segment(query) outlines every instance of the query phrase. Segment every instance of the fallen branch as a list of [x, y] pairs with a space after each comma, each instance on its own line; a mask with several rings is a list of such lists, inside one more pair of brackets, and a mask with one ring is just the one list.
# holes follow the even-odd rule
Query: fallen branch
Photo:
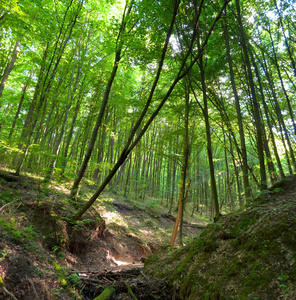
[[36, 300], [39, 300], [39, 297], [37, 292], [35, 288], [35, 286], [32, 280], [27, 277], [26, 278], [27, 280], [30, 284], [33, 290]]
[[126, 287], [127, 287], [129, 293], [133, 300], [138, 300], [136, 296], [134, 294], [130, 286], [127, 282], [124, 282]]
[[103, 282], [95, 279], [82, 277], [79, 277], [80, 280], [85, 281], [91, 282], [94, 283], [100, 284]]
[[0, 285], [5, 293], [11, 298], [14, 300], [18, 300], [17, 299], [14, 295], [13, 293], [9, 292], [6, 288], [1, 276], [0, 277]]
[[147, 281], [149, 282], [150, 280], [144, 273], [143, 271], [140, 271], [140, 273], [146, 280]]
[[184, 223], [183, 226], [184, 227], [188, 227], [201, 229], [205, 229], [206, 227], [206, 226], [195, 224]]
[[99, 296], [94, 299], [95, 300], [109, 300], [116, 291], [114, 287], [106, 286], [103, 291]]
[[12, 204], [18, 201], [18, 200], [19, 199], [15, 200], [4, 205], [0, 208], [0, 212], [7, 206]]

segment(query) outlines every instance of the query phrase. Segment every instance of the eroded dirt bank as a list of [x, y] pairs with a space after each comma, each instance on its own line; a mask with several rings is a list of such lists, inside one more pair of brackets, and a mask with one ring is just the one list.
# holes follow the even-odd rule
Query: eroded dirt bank
[[[173, 217], [148, 209], [144, 209], [133, 204], [116, 199], [111, 199], [107, 194], [103, 202], [87, 213], [83, 220], [75, 224], [70, 221], [80, 203], [69, 203], [67, 196], [68, 191], [59, 186], [52, 186], [46, 189], [42, 185], [40, 179], [35, 179], [25, 176], [15, 176], [11, 173], [0, 171], [0, 228], [0, 274], [7, 290], [13, 293], [17, 299], [93, 299], [101, 293], [106, 285], [115, 287], [114, 299], [129, 299], [132, 291], [140, 299], [177, 299], [177, 293], [162, 280], [155, 280], [147, 276], [143, 271], [144, 262], [147, 257], [164, 243], [172, 230], [174, 222]], [[187, 223], [183, 234], [189, 238], [199, 235], [203, 228], [190, 227]], [[0, 299], [8, 299], [6, 294], [0, 287]]]

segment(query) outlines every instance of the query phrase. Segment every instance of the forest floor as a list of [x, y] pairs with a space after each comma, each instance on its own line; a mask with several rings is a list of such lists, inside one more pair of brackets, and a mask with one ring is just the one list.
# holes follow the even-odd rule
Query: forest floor
[[15, 299], [33, 300], [40, 299], [72, 299], [91, 300], [108, 299], [122, 300], [126, 299], [193, 300], [205, 299], [276, 300], [281, 299], [294, 300], [296, 293], [296, 176], [289, 176], [252, 201], [247, 209], [230, 213], [222, 216], [219, 222], [209, 224], [197, 214], [191, 217], [191, 211], [185, 212], [184, 237], [184, 247], [170, 250], [168, 246], [174, 224], [174, 216], [166, 214], [167, 209], [154, 199], [127, 199], [109, 192], [104, 192], [93, 207], [84, 215], [82, 220], [73, 223], [72, 218], [82, 206], [92, 195], [97, 187], [89, 182], [84, 182], [78, 201], [69, 201], [69, 185], [55, 183], [45, 188], [41, 179], [30, 175], [15, 176], [11, 171], [1, 168], [0, 176], [0, 300], [9, 299], [9, 292], [13, 293]]
[[[173, 292], [166, 282], [148, 278], [143, 272], [143, 263], [148, 256], [156, 250], [167, 247], [173, 229], [175, 217], [166, 213], [167, 209], [158, 203], [155, 199], [137, 200], [128, 200], [119, 195], [105, 192], [90, 211], [84, 216], [83, 220], [73, 224], [71, 218], [96, 189], [95, 185], [85, 184], [80, 193], [79, 201], [69, 201], [69, 191], [63, 184], [53, 184], [47, 187], [42, 186], [42, 178], [26, 175], [16, 176], [8, 170], [0, 169], [0, 274], [6, 289], [15, 295], [16, 299], [93, 299], [103, 292], [108, 294], [105, 285], [115, 287], [113, 299], [131, 299], [133, 293], [137, 294], [138, 299], [172, 299]], [[185, 214], [184, 235], [184, 242], [187, 243], [202, 232], [207, 222], [201, 218], [191, 217], [191, 211]], [[0, 286], [0, 299], [8, 299], [8, 295]]]

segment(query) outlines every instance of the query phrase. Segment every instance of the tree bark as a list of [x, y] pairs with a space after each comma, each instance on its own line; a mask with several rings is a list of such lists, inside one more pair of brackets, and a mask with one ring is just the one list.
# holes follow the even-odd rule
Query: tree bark
[[[218, 196], [216, 181], [215, 176], [215, 171], [213, 159], [212, 144], [211, 135], [211, 131], [208, 112], [208, 103], [207, 90], [205, 80], [205, 74], [203, 58], [203, 53], [200, 57], [199, 62], [200, 73], [202, 89], [203, 99], [203, 110], [202, 110], [204, 117], [206, 129], [207, 147], [207, 151], [209, 166], [211, 182], [211, 186], [212, 196], [214, 207], [215, 212], [214, 217], [214, 221], [218, 221], [220, 217], [219, 203]], [[198, 34], [198, 47], [200, 50], [200, 42], [199, 31]]]
[[23, 85], [22, 89], [22, 93], [18, 107], [17, 111], [15, 115], [14, 119], [9, 135], [8, 140], [11, 140], [12, 134], [13, 136], [15, 126], [20, 112], [21, 110], [24, 99], [26, 92], [26, 91], [28, 87], [32, 76], [33, 70], [31, 70], [30, 73], [30, 75], [28, 79], [24, 85]]
[[125, 18], [128, 17], [131, 11], [133, 3], [132, 3], [125, 15], [126, 7], [124, 12], [121, 27], [118, 36], [119, 44], [115, 54], [115, 57], [112, 71], [105, 90], [103, 99], [98, 117], [95, 125], [93, 129], [91, 137], [89, 142], [87, 148], [82, 164], [79, 170], [72, 187], [70, 197], [73, 199], [77, 197], [77, 193], [79, 185], [83, 177], [85, 172], [92, 153], [100, 126], [101, 126], [105, 111], [108, 103], [109, 97], [114, 80], [118, 69], [119, 63], [121, 59], [121, 54], [123, 43], [120, 39], [123, 34], [124, 34], [125, 30], [126, 22]]
[[[278, 176], [274, 166], [269, 147], [267, 138], [266, 133], [265, 127], [263, 125], [262, 130], [262, 132], [264, 137], [263, 139], [264, 143], [264, 147], [266, 155], [267, 164], [270, 175], [270, 178], [272, 185], [276, 183], [278, 180]], [[266, 105], [265, 97], [262, 86], [261, 79], [258, 68], [256, 63], [252, 52], [250, 52], [252, 63], [255, 71], [259, 86], [262, 102]]]
[[267, 190], [267, 180], [264, 159], [262, 125], [260, 114], [260, 109], [256, 94], [252, 71], [248, 53], [246, 36], [245, 35], [241, 17], [240, 10], [239, 0], [235, 0], [236, 6], [237, 15], [237, 19], [239, 24], [240, 38], [247, 70], [248, 78], [249, 83], [251, 91], [251, 96], [253, 103], [254, 115], [256, 131], [257, 148], [259, 160], [260, 168], [260, 191]]
[[229, 37], [227, 27], [224, 23], [223, 30], [224, 28], [224, 34], [226, 45], [226, 49], [229, 68], [231, 84], [235, 101], [236, 110], [237, 114], [239, 128], [240, 142], [241, 153], [242, 161], [243, 181], [245, 194], [245, 198], [246, 204], [248, 204], [251, 198], [249, 181], [248, 168], [247, 155], [245, 139], [244, 129], [241, 110], [240, 104], [240, 100], [238, 95], [235, 81], [234, 77], [234, 73], [232, 60], [230, 52], [230, 48]]
[[2, 78], [0, 85], [0, 98], [1, 98], [5, 85], [10, 74], [13, 68], [16, 61], [19, 50], [20, 44], [20, 40], [17, 40], [13, 51], [11, 60], [10, 60], [5, 69]]
[[226, 144], [225, 133], [223, 133], [224, 143], [224, 153], [226, 169], [226, 180], [229, 196], [230, 198], [231, 208], [233, 212], [235, 209], [234, 204], [233, 197], [231, 189], [230, 177], [229, 172], [228, 161], [226, 148]]

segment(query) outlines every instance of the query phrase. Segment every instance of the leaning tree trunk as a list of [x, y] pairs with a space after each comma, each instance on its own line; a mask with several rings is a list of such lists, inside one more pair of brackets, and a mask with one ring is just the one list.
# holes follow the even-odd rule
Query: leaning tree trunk
[[273, 80], [271, 76], [271, 74], [267, 77], [272, 94], [274, 103], [275, 105], [275, 109], [276, 113], [279, 123], [283, 129], [286, 141], [288, 145], [290, 157], [291, 157], [295, 172], [296, 170], [296, 161], [292, 146], [286, 125], [284, 121], [281, 109], [279, 103], [276, 93], [274, 89], [274, 85]]
[[[44, 77], [41, 94], [37, 103], [33, 102], [30, 119], [30, 121], [24, 135], [26, 147], [18, 163], [15, 174], [19, 175], [24, 163], [28, 153], [30, 144], [33, 134], [39, 115], [40, 110], [45, 101], [50, 90], [58, 69], [61, 60], [65, 49], [71, 36], [77, 20], [79, 14], [82, 7], [82, 3], [79, 3], [77, 10], [74, 15], [73, 20], [67, 27], [66, 26], [65, 23], [66, 16], [71, 13], [70, 9], [73, 3], [71, 1], [68, 5], [64, 15], [63, 23], [61, 24], [60, 29], [59, 35], [56, 40], [54, 47], [54, 51], [51, 57], [50, 61], [48, 65], [48, 71]], [[34, 97], [33, 101], [36, 100], [39, 93], [39, 82], [38, 82], [35, 89]], [[63, 31], [65, 27], [67, 28], [64, 34], [65, 38], [61, 41], [60, 41]], [[47, 44], [47, 48], [44, 55], [46, 56], [49, 44]], [[40, 72], [40, 77], [42, 74]], [[66, 37], [67, 31], [68, 33]], [[29, 111], [28, 114], [31, 112]]]
[[15, 115], [13, 123], [11, 127], [8, 139], [10, 141], [12, 136], [14, 132], [14, 129], [16, 125], [17, 120], [19, 116], [19, 114], [21, 110], [25, 95], [31, 79], [32, 75], [33, 69], [31, 69], [29, 78], [28, 78], [26, 82], [23, 86], [22, 89], [22, 93], [18, 107], [17, 111]]
[[19, 39], [16, 43], [13, 51], [11, 60], [10, 60], [5, 69], [2, 78], [0, 85], [0, 98], [1, 98], [5, 85], [10, 74], [14, 66], [15, 62], [17, 58], [18, 53], [20, 45], [20, 41]]
[[[44, 178], [44, 183], [47, 184], [50, 182], [53, 173], [56, 165], [57, 159], [58, 154], [59, 154], [66, 127], [70, 110], [72, 106], [73, 99], [73, 95], [75, 92], [77, 84], [78, 81], [76, 80], [75, 84], [72, 91], [73, 80], [74, 76], [75, 66], [75, 57], [74, 59], [73, 66], [70, 83], [68, 92], [68, 96], [65, 113], [61, 128], [59, 131], [59, 135], [53, 151], [53, 158], [51, 162], [47, 172]], [[79, 77], [79, 70], [78, 68], [78, 73], [77, 77]]]
[[[281, 178], [284, 178], [285, 176], [280, 158], [274, 136], [272, 124], [270, 119], [268, 107], [264, 96], [262, 99], [264, 111], [265, 116], [269, 130], [271, 140], [275, 157], [276, 157], [277, 164]], [[264, 52], [262, 51], [263, 62], [261, 65], [264, 72], [265, 77], [266, 77], [273, 95], [273, 97], [276, 97], [275, 94], [272, 84], [271, 78], [270, 78], [265, 58]]]

